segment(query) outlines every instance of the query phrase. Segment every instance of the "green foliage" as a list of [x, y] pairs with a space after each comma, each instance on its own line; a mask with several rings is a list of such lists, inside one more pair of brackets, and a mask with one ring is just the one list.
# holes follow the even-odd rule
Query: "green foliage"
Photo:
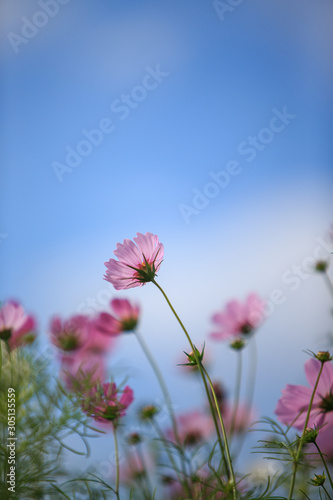
[[[86, 417], [79, 408], [75, 408], [71, 399], [49, 373], [47, 360], [40, 358], [36, 359], [24, 349], [19, 349], [9, 352], [6, 346], [2, 341], [2, 363], [0, 393], [0, 498], [32, 500], [50, 498], [68, 498], [58, 485], [67, 475], [66, 471], [62, 468], [60, 459], [64, 449], [83, 455], [89, 454], [88, 438], [93, 436]], [[15, 418], [15, 492], [9, 491], [7, 481], [10, 468], [10, 452], [7, 446], [8, 442], [8, 388], [14, 389], [9, 392], [15, 395], [15, 414], [11, 413]], [[67, 443], [69, 436], [79, 435], [83, 444], [83, 451], [74, 450]]]

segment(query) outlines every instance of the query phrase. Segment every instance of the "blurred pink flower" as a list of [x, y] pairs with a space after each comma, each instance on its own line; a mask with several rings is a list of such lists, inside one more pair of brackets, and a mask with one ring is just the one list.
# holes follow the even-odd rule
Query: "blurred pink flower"
[[126, 331], [132, 331], [136, 328], [139, 318], [140, 308], [137, 304], [132, 304], [126, 299], [113, 299], [110, 303], [111, 310], [114, 315], [104, 312], [100, 313], [95, 322], [96, 329], [101, 332], [110, 335], [117, 335]]
[[[287, 425], [291, 425], [298, 429], [303, 429], [305, 422], [309, 404], [318, 375], [321, 364], [319, 360], [312, 358], [305, 363], [305, 374], [310, 387], [299, 385], [288, 385], [282, 391], [282, 396], [279, 400], [275, 412], [281, 422]], [[326, 423], [331, 426], [333, 423], [333, 366], [331, 362], [325, 362], [314, 398], [309, 420], [308, 427], [321, 426]], [[323, 429], [319, 431], [319, 436], [325, 432], [326, 425]]]
[[50, 338], [52, 343], [62, 351], [69, 352], [75, 351], [81, 348], [87, 340], [89, 332], [89, 318], [83, 315], [75, 315], [64, 321], [59, 317], [57, 316], [53, 318], [50, 323]]
[[333, 461], [333, 415], [327, 416], [324, 427], [319, 430], [318, 436], [316, 440], [317, 444], [321, 451], [321, 452], [325, 454], [327, 459]]
[[64, 321], [58, 317], [54, 317], [50, 323], [50, 334], [51, 342], [62, 351], [62, 355], [68, 358], [75, 356], [80, 351], [84, 351], [79, 356], [84, 357], [90, 353], [101, 354], [106, 353], [113, 345], [115, 340], [103, 335], [97, 327], [96, 320], [83, 315], [75, 315]]
[[[177, 416], [177, 423], [180, 441], [187, 446], [193, 446], [202, 443], [210, 438], [214, 431], [214, 424], [211, 416], [199, 411], [193, 411]], [[172, 429], [169, 429], [166, 433], [167, 438], [174, 442], [177, 440]]]
[[76, 392], [83, 392], [88, 391], [91, 387], [97, 383], [102, 383], [106, 376], [105, 361], [104, 357], [100, 354], [91, 352], [89, 351], [81, 350], [76, 352], [74, 356], [63, 356], [61, 362], [61, 378], [68, 390]]
[[157, 236], [147, 232], [145, 235], [138, 233], [134, 240], [125, 239], [123, 244], [118, 243], [114, 253], [119, 260], [111, 259], [104, 264], [107, 268], [104, 279], [111, 283], [116, 290], [120, 290], [140, 286], [154, 279], [163, 259], [164, 251], [163, 245], [159, 241]]
[[233, 338], [241, 338], [251, 333], [255, 328], [259, 326], [263, 319], [264, 313], [264, 302], [254, 293], [249, 295], [244, 303], [234, 300], [228, 302], [225, 308], [222, 312], [215, 313], [212, 318], [213, 323], [217, 326], [218, 330], [210, 334], [211, 337], [218, 340], [227, 340]]
[[[257, 416], [256, 412], [251, 407], [250, 409], [248, 405], [240, 403], [238, 406], [234, 425], [233, 432], [237, 434], [239, 433], [241, 434], [248, 431], [251, 424], [256, 420]], [[224, 424], [227, 432], [230, 432], [232, 426], [233, 414], [233, 406], [225, 401], [221, 412]]]
[[104, 383], [104, 384], [93, 387], [87, 394], [83, 395], [82, 407], [87, 414], [91, 416], [97, 421], [102, 423], [111, 422], [115, 425], [118, 423], [118, 419], [126, 414], [126, 410], [134, 400], [133, 392], [131, 388], [127, 386], [120, 392], [115, 383]]
[[[126, 459], [124, 456], [124, 461], [120, 465], [119, 476], [122, 483], [129, 486], [141, 481], [147, 476], [151, 474], [154, 466], [152, 456], [146, 452], [143, 452], [141, 456], [137, 453], [132, 452], [131, 454], [126, 455]], [[143, 457], [143, 460], [140, 458]]]
[[0, 309], [0, 340], [6, 341], [10, 350], [26, 344], [30, 343], [35, 339], [36, 335], [34, 331], [36, 327], [35, 319], [31, 315], [27, 315], [21, 305], [13, 301], [7, 301]]
[[101, 383], [105, 378], [106, 371], [105, 366], [105, 356], [114, 345], [115, 339], [100, 332], [96, 326], [95, 320], [83, 315], [75, 315], [64, 321], [57, 317], [53, 318], [50, 325], [50, 335], [52, 343], [60, 349], [61, 373], [61, 377], [68, 390], [80, 392], [85, 388], [89, 388], [97, 381]]

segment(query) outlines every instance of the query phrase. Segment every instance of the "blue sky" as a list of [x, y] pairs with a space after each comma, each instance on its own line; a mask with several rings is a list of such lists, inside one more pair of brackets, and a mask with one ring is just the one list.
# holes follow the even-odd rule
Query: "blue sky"
[[[0, 293], [3, 299], [15, 297], [38, 316], [43, 345], [48, 318], [55, 313], [70, 315], [91, 298], [115, 293], [103, 279], [105, 261], [110, 258], [117, 242], [147, 231], [158, 234], [165, 247], [165, 259], [160, 274], [160, 283], [166, 286], [198, 343], [208, 337], [210, 314], [232, 297], [243, 299], [253, 289], [266, 298], [274, 288], [283, 288], [287, 300], [268, 321], [262, 342], [261, 376], [270, 365], [267, 356], [275, 347], [277, 368], [286, 351], [296, 360], [282, 381], [272, 374], [272, 397], [267, 397], [267, 386], [259, 381], [258, 404], [264, 412], [271, 413], [284, 383], [302, 381], [303, 348], [317, 348], [316, 342], [330, 330], [329, 297], [318, 275], [303, 280], [297, 293], [280, 280], [283, 273], [313, 253], [318, 238], [325, 237], [332, 221], [332, 156], [330, 134], [332, 127], [332, 5], [328, 2], [302, 1], [242, 2], [220, 20], [212, 2], [194, 1], [89, 2], [72, 0], [59, 7], [55, 16], [38, 17], [43, 1], [3, 1], [1, 7], [2, 25], [0, 54], [4, 70], [0, 85], [2, 100], [2, 150], [0, 235], [1, 269]], [[161, 348], [168, 350], [160, 362], [172, 381], [174, 394], [177, 399], [176, 378], [171, 379], [177, 354], [188, 346], [156, 291], [148, 287], [128, 292], [129, 297], [140, 301], [145, 312], [141, 326], [157, 355]], [[67, 147], [76, 150], [81, 141], [106, 118], [110, 132], [103, 132], [101, 144], [88, 146], [89, 154], [81, 158], [80, 164], [57, 177], [53, 163], [66, 164]], [[204, 193], [212, 179], [209, 173], [225, 171], [230, 161], [237, 162], [240, 173], [230, 177], [229, 183], [199, 209], [192, 203], [196, 192]], [[293, 116], [280, 132], [268, 132], [273, 116], [284, 111]], [[116, 354], [121, 362], [135, 363], [135, 346], [126, 341]], [[238, 150], [255, 137], [263, 138], [252, 162]], [[28, 21], [46, 22], [31, 38], [19, 39]], [[225, 377], [234, 364], [224, 346], [218, 346], [223, 360], [221, 371]], [[183, 407], [193, 406], [192, 389], [184, 381]], [[130, 97], [125, 118], [114, 110], [126, 101]], [[179, 207], [185, 205], [193, 211], [186, 221]], [[137, 384], [137, 394], [145, 395], [145, 390]], [[171, 335], [174, 351], [169, 350]]]

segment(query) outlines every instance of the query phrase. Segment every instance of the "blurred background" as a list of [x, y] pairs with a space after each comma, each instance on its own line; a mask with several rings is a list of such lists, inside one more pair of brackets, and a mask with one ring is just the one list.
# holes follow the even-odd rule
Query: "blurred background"
[[[177, 412], [203, 406], [201, 386], [176, 367], [189, 345], [158, 290], [150, 284], [118, 294], [103, 278], [106, 261], [113, 256], [116, 243], [148, 231], [158, 235], [166, 250], [158, 278], [198, 346], [205, 342], [213, 376], [223, 381], [231, 398], [234, 387], [235, 355], [226, 345], [209, 340], [212, 314], [233, 298], [244, 300], [252, 290], [267, 300], [267, 319], [257, 335], [258, 367], [255, 403], [258, 415], [272, 415], [285, 383], [304, 383], [304, 349], [320, 350], [329, 347], [331, 297], [322, 277], [311, 270], [315, 258], [328, 258], [330, 247], [328, 235], [332, 223], [333, 181], [331, 141], [333, 97], [332, 33], [333, 5], [329, 0], [255, 1], [162, 1], [14, 0], [1, 0], [1, 138], [0, 299], [17, 299], [38, 318], [41, 351], [48, 348], [48, 321], [53, 314], [93, 313], [107, 309], [110, 298], [124, 296], [142, 304], [141, 331], [166, 376]], [[161, 399], [159, 388], [132, 335], [121, 338], [110, 360], [110, 370], [118, 381], [128, 376], [138, 402]], [[97, 444], [99, 460], [108, 455], [108, 445]], [[245, 352], [245, 375], [252, 351]], [[280, 296], [278, 304], [270, 298]]]

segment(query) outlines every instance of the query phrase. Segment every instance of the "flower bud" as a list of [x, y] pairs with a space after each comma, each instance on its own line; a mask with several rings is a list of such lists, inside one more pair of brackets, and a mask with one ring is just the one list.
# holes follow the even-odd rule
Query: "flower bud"
[[204, 355], [204, 351], [205, 347], [204, 345], [201, 354], [198, 349], [195, 346], [194, 349], [194, 353], [192, 350], [189, 354], [184, 351], [184, 352], [188, 359], [188, 363], [185, 365], [196, 366], [198, 365], [197, 360], [198, 360], [201, 365]]
[[314, 428], [307, 428], [304, 435], [304, 443], [315, 443], [317, 437], [319, 432], [318, 431], [316, 427]]
[[328, 361], [332, 360], [332, 357], [328, 351], [318, 351], [316, 355], [316, 358], [323, 363], [327, 361]]
[[132, 445], [136, 445], [142, 442], [142, 438], [140, 434], [136, 432], [132, 432], [127, 438], [127, 440], [128, 444]]
[[319, 260], [321, 261], [317, 261], [315, 265], [315, 270], [318, 272], [322, 273], [326, 272], [326, 271], [328, 267], [328, 262], [323, 260]]
[[245, 346], [245, 342], [241, 339], [239, 338], [235, 340], [230, 344], [230, 347], [235, 350], [240, 350]]
[[159, 413], [159, 409], [156, 406], [152, 405], [147, 405], [143, 407], [142, 407], [140, 411], [139, 416], [143, 421], [147, 420], [151, 420]]
[[319, 475], [315, 474], [313, 479], [311, 480], [311, 484], [319, 487], [324, 485], [326, 478], [325, 473], [324, 475], [324, 471], [322, 475]]

